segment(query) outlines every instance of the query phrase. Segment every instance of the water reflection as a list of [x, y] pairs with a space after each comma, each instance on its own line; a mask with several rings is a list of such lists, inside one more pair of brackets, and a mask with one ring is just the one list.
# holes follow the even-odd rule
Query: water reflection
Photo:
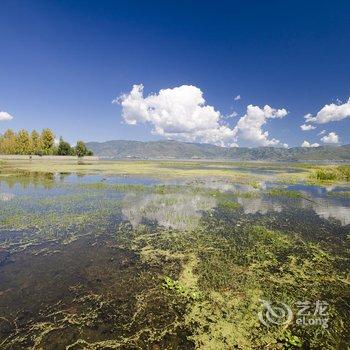
[[89, 174], [65, 172], [54, 174], [56, 173], [33, 172], [21, 173], [9, 176], [0, 177], [0, 186], [5, 184], [10, 188], [18, 185], [25, 189], [32, 187], [37, 187], [39, 186], [48, 189], [50, 189], [59, 184], [85, 184], [102, 182], [108, 184], [132, 184], [153, 185], [161, 182], [158, 180], [144, 177], [128, 176], [114, 176], [103, 174]]
[[264, 214], [268, 213], [270, 211], [281, 212], [283, 208], [283, 205], [277, 201], [269, 201], [261, 197], [256, 197], [258, 198], [237, 198], [237, 202], [241, 205], [243, 209], [245, 214], [253, 214], [257, 213]]
[[276, 212], [280, 212], [285, 209], [292, 208], [300, 208], [314, 211], [319, 217], [326, 219], [335, 219], [340, 221], [341, 225], [345, 226], [350, 224], [350, 204], [348, 198], [341, 198], [326, 196], [324, 196], [324, 191], [320, 189], [318, 197], [317, 195], [310, 196], [310, 192], [305, 192], [310, 199], [300, 198], [272, 197], [263, 194], [256, 198], [237, 198], [237, 202], [242, 206], [245, 214], [256, 214], [254, 213], [266, 214], [271, 211]]
[[[319, 217], [326, 219], [336, 219], [340, 221], [340, 222], [343, 226], [348, 225], [350, 224], [350, 208], [348, 205], [347, 207], [332, 201], [322, 200], [318, 199], [318, 204], [312, 204], [311, 207], [316, 213]], [[311, 204], [305, 205], [305, 202], [303, 206], [303, 207], [307, 207]]]
[[[339, 220], [342, 225], [350, 225], [350, 197], [336, 195], [343, 191], [348, 191], [349, 187], [335, 185], [321, 186], [302, 184], [294, 184], [282, 186], [286, 190], [293, 190], [303, 194], [303, 198], [287, 198], [283, 196], [269, 196], [265, 194], [272, 188], [282, 188], [280, 184], [269, 181], [261, 181], [250, 184], [234, 183], [228, 180], [214, 178], [190, 180], [168, 180], [162, 181], [143, 177], [115, 176], [100, 174], [92, 174], [86, 175], [70, 173], [53, 174], [49, 173], [29, 173], [19, 175], [4, 177], [0, 180], [0, 201], [4, 204], [16, 200], [20, 206], [20, 200], [23, 196], [32, 198], [32, 204], [39, 198], [52, 197], [63, 195], [78, 195], [82, 190], [78, 185], [87, 183], [122, 184], [130, 185], [137, 184], [148, 186], [159, 184], [172, 185], [179, 184], [179, 193], [155, 194], [145, 192], [135, 193], [131, 192], [118, 196], [115, 190], [104, 189], [104, 193], [100, 192], [101, 199], [112, 199], [118, 201], [122, 198], [122, 209], [124, 217], [129, 220], [135, 226], [139, 225], [144, 220], [154, 221], [163, 226], [183, 229], [196, 227], [203, 211], [207, 211], [218, 205], [218, 200], [204, 190], [216, 190], [225, 193], [230, 193], [241, 206], [245, 214], [280, 212], [291, 207], [312, 210], [321, 218]], [[197, 194], [190, 190], [194, 188], [204, 189]], [[251, 194], [251, 196], [239, 196], [243, 194]]]
[[195, 228], [198, 224], [202, 211], [208, 211], [216, 206], [216, 199], [212, 197], [198, 194], [195, 195], [187, 193], [167, 194], [141, 194], [129, 193], [123, 198], [122, 212], [125, 218], [131, 222], [135, 228], [145, 220], [154, 221], [160, 225], [166, 227], [170, 227], [178, 229], [190, 229]]
[[55, 175], [51, 173], [32, 172], [30, 173], [22, 173], [10, 176], [5, 176], [0, 179], [0, 186], [6, 184], [10, 188], [15, 187], [13, 186], [20, 185], [24, 189], [31, 187], [35, 187], [40, 186], [49, 189], [55, 186], [55, 179], [56, 179]]
[[238, 183], [234, 183], [230, 180], [226, 180], [220, 179], [222, 180], [207, 178], [209, 179], [203, 180], [204, 179], [187, 182], [186, 185], [206, 189], [212, 189], [217, 190], [221, 192], [247, 192], [256, 191], [259, 189], [265, 189], [266, 183], [267, 182], [261, 181], [254, 182], [254, 185], [250, 184]]
[[0, 193], [0, 201], [5, 202], [10, 201], [16, 196], [12, 193]]

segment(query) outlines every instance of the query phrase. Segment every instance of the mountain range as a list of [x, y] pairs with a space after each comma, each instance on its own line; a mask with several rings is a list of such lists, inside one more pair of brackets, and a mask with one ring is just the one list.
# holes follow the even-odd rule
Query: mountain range
[[103, 159], [218, 159], [240, 161], [255, 161], [259, 160], [270, 161], [350, 161], [350, 145], [337, 146], [303, 147], [286, 148], [270, 147], [249, 148], [243, 147], [222, 147], [209, 144], [193, 143], [168, 140], [162, 141], [151, 141], [147, 142], [119, 140], [112, 140], [104, 142], [88, 142], [87, 147], [93, 151], [95, 155]]

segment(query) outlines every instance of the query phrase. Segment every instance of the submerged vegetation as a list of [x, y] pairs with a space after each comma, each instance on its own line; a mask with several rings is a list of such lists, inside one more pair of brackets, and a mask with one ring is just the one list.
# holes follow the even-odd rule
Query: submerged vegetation
[[[189, 349], [344, 349], [350, 341], [349, 294], [350, 243], [348, 214], [350, 205], [346, 187], [319, 187], [305, 183], [291, 186], [279, 181], [279, 172], [271, 179], [271, 164], [269, 174], [241, 173], [204, 164], [182, 166], [153, 162], [138, 162], [102, 163], [102, 172], [98, 175], [98, 165], [54, 164], [52, 169], [83, 169], [87, 175], [43, 173], [44, 163], [21, 163], [18, 169], [2, 163], [0, 177], [0, 303], [4, 306], [0, 320], [0, 349], [7, 349]], [[313, 305], [321, 301], [328, 304], [320, 324], [306, 325], [297, 323], [299, 302]], [[294, 316], [266, 326], [258, 317], [264, 309], [263, 300], [275, 305], [287, 304]], [[130, 177], [139, 165], [141, 175], [156, 173], [152, 180], [148, 177]], [[313, 170], [311, 166], [302, 172], [306, 181]], [[106, 175], [117, 170], [120, 177]], [[222, 163], [219, 167], [228, 167], [232, 164]], [[205, 171], [212, 175], [203, 178]]]
[[[304, 344], [306, 348], [316, 348], [320, 343], [326, 348], [331, 348], [336, 344], [343, 343], [340, 335], [346, 332], [344, 321], [340, 321], [345, 310], [332, 310], [333, 325], [326, 329], [305, 329], [289, 324], [287, 332], [285, 327], [273, 327], [265, 330], [256, 317], [260, 307], [260, 298], [277, 302], [281, 300], [291, 305], [300, 300], [315, 300], [325, 298], [335, 306], [346, 296], [345, 286], [348, 267], [339, 265], [345, 263], [341, 254], [346, 254], [345, 250], [336, 258], [331, 256], [326, 247], [312, 242], [305, 242], [301, 235], [291, 235], [262, 226], [246, 225], [233, 225], [222, 217], [223, 213], [219, 209], [212, 215], [208, 215], [196, 230], [187, 232], [165, 231], [155, 231], [140, 227], [132, 242], [133, 248], [141, 252], [147, 248], [147, 261], [152, 257], [153, 264], [173, 266], [174, 261], [179, 261], [183, 268], [177, 273], [173, 272], [173, 277], [166, 277], [163, 286], [180, 296], [186, 295], [188, 290], [194, 290], [200, 297], [188, 302], [185, 324], [190, 327], [195, 325], [191, 338], [198, 349], [232, 348], [236, 347], [241, 349], [280, 348], [288, 340], [289, 345], [293, 345], [293, 341]], [[192, 273], [189, 278], [183, 279], [183, 273], [190, 265]], [[122, 226], [117, 234], [118, 238], [127, 227]]]

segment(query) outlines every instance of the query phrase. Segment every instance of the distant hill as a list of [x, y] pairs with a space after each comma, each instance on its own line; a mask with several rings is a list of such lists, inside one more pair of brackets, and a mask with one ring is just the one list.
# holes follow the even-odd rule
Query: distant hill
[[287, 149], [283, 148], [271, 147], [247, 148], [243, 147], [228, 148], [207, 144], [191, 143], [175, 141], [152, 141], [148, 142], [116, 140], [102, 142], [88, 142], [87, 147], [93, 151], [96, 156], [107, 159], [210, 159], [245, 160], [287, 161], [350, 161], [350, 145], [341, 146], [337, 147], [333, 146], [322, 146], [315, 148], [306, 148], [298, 147]]

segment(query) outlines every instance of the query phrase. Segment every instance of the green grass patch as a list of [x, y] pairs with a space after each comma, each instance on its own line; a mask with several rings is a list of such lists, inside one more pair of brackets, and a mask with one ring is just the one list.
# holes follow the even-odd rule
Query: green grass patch
[[310, 179], [314, 179], [315, 180], [328, 182], [341, 181], [349, 182], [350, 180], [350, 165], [340, 165], [342, 166], [338, 166], [334, 167], [334, 166], [320, 168], [313, 171], [310, 175]]
[[302, 198], [303, 196], [300, 192], [293, 190], [280, 189], [276, 188], [277, 189], [272, 189], [267, 192], [268, 197], [269, 196], [276, 197], [280, 197], [297, 198]]
[[242, 206], [238, 203], [233, 201], [227, 200], [223, 201], [223, 202], [219, 204], [219, 208], [220, 207], [224, 209], [230, 210], [234, 210], [241, 207]]

